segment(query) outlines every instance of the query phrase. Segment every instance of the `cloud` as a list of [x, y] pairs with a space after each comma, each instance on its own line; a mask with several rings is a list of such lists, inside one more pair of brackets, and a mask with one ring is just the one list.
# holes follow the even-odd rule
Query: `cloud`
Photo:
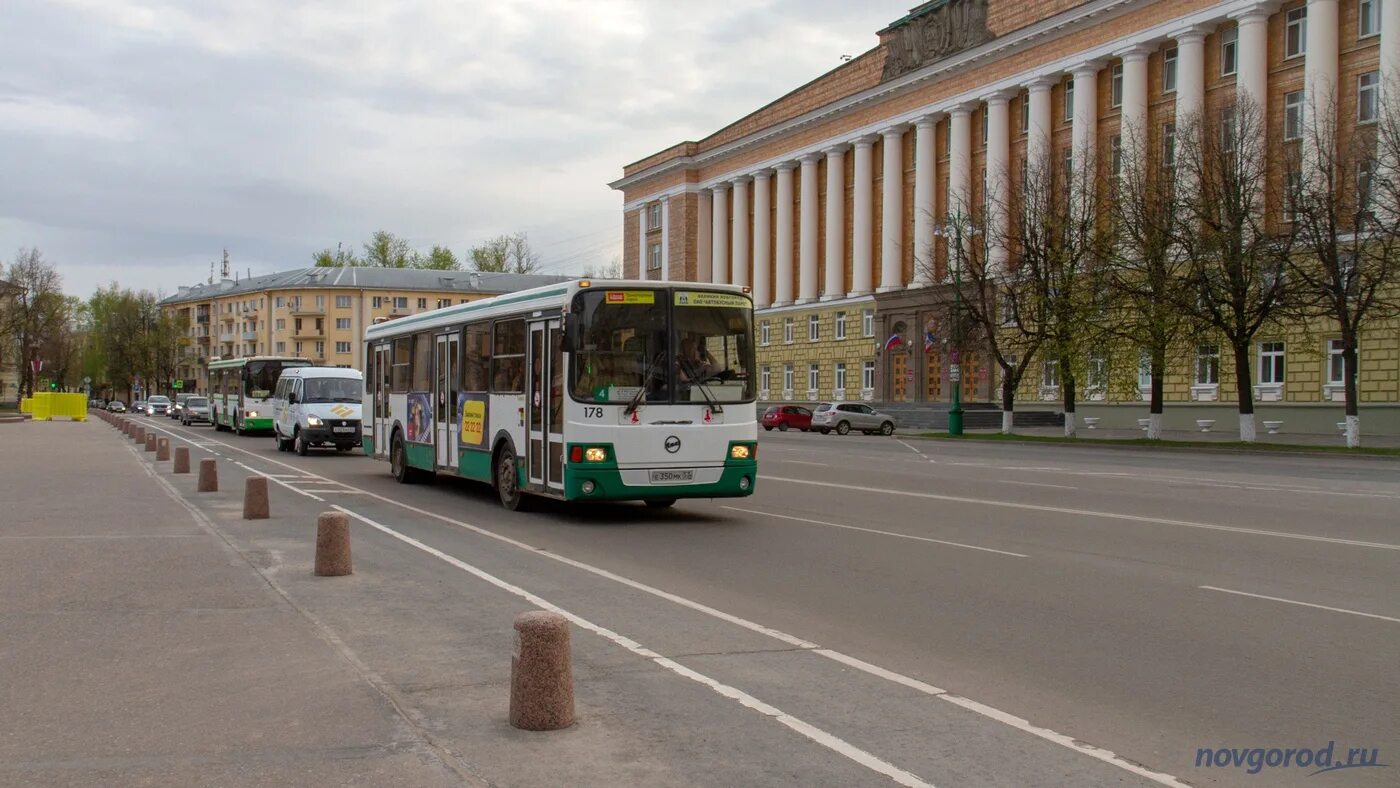
[[82, 294], [115, 276], [125, 285], [164, 289], [202, 279], [226, 246], [238, 268], [264, 272], [305, 264], [314, 250], [340, 242], [356, 246], [378, 228], [396, 231], [424, 248], [438, 242], [459, 250], [498, 233], [527, 230], [549, 266], [569, 272], [621, 256], [621, 197], [606, 187], [624, 165], [681, 140], [701, 138], [875, 44], [875, 31], [904, 12], [909, 3], [780, 0], [735, 3], [610, 0], [559, 3], [555, 0], [381, 0], [352, 3], [279, 0], [12, 0], [6, 3], [7, 44], [0, 56], [0, 260], [20, 245], [38, 245], [62, 267], [69, 291]]

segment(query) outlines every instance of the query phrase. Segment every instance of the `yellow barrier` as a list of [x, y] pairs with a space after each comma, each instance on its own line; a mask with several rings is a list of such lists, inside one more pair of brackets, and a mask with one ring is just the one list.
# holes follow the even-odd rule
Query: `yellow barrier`
[[33, 397], [21, 400], [21, 411], [31, 413], [35, 421], [47, 421], [55, 417], [66, 417], [75, 421], [86, 421], [87, 417], [86, 395], [80, 393], [36, 392]]

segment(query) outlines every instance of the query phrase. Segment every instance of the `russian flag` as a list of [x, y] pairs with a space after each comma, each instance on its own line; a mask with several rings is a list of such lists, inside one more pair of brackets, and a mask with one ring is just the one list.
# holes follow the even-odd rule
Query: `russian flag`
[[884, 351], [888, 351], [903, 345], [903, 338], [898, 334], [892, 334], [886, 342], [884, 346]]

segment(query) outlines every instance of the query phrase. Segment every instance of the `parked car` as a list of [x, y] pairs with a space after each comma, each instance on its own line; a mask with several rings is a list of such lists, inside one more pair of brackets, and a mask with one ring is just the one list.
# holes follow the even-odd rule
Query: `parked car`
[[171, 400], [167, 397], [163, 395], [153, 395], [147, 401], [147, 409], [148, 415], [156, 416], [157, 415], [163, 416], [167, 415], [171, 407]]
[[194, 395], [189, 393], [181, 393], [176, 395], [175, 400], [169, 411], [169, 417], [172, 419], [179, 419], [181, 411], [186, 401]]
[[180, 423], [186, 427], [196, 423], [207, 423], [212, 424], [208, 397], [190, 395], [184, 402], [180, 412]]
[[812, 416], [812, 411], [800, 406], [791, 405], [769, 406], [762, 416], [762, 425], [765, 430], [770, 431], [775, 428], [781, 431], [786, 431], [791, 428], [795, 428], [805, 432], [811, 428]]
[[811, 417], [811, 427], [818, 430], [823, 434], [828, 434], [833, 430], [843, 436], [853, 429], [857, 429], [866, 434], [876, 434], [889, 435], [893, 433], [896, 425], [893, 416], [876, 411], [867, 404], [850, 402], [832, 403], [819, 403]]
[[123, 413], [127, 411], [125, 404], [118, 400], [111, 400], [106, 407], [108, 412], [117, 413]]
[[130, 409], [132, 413], [143, 415], [149, 415], [147, 403], [145, 400], [134, 400]]

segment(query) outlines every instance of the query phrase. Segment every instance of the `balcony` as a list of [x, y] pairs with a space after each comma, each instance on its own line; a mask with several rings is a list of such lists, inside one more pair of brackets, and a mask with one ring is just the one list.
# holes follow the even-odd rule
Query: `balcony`
[[325, 330], [312, 327], [306, 327], [293, 330], [292, 335], [294, 339], [302, 340], [306, 339], [317, 340], [325, 338]]
[[258, 338], [258, 333], [255, 331], [246, 331], [242, 332], [241, 336], [244, 341], [256, 341]]
[[221, 343], [232, 343], [238, 340], [234, 332], [221, 332], [219, 336]]
[[305, 304], [298, 302], [294, 302], [289, 305], [291, 316], [320, 316], [325, 314], [324, 307], [315, 306], [310, 304]]

